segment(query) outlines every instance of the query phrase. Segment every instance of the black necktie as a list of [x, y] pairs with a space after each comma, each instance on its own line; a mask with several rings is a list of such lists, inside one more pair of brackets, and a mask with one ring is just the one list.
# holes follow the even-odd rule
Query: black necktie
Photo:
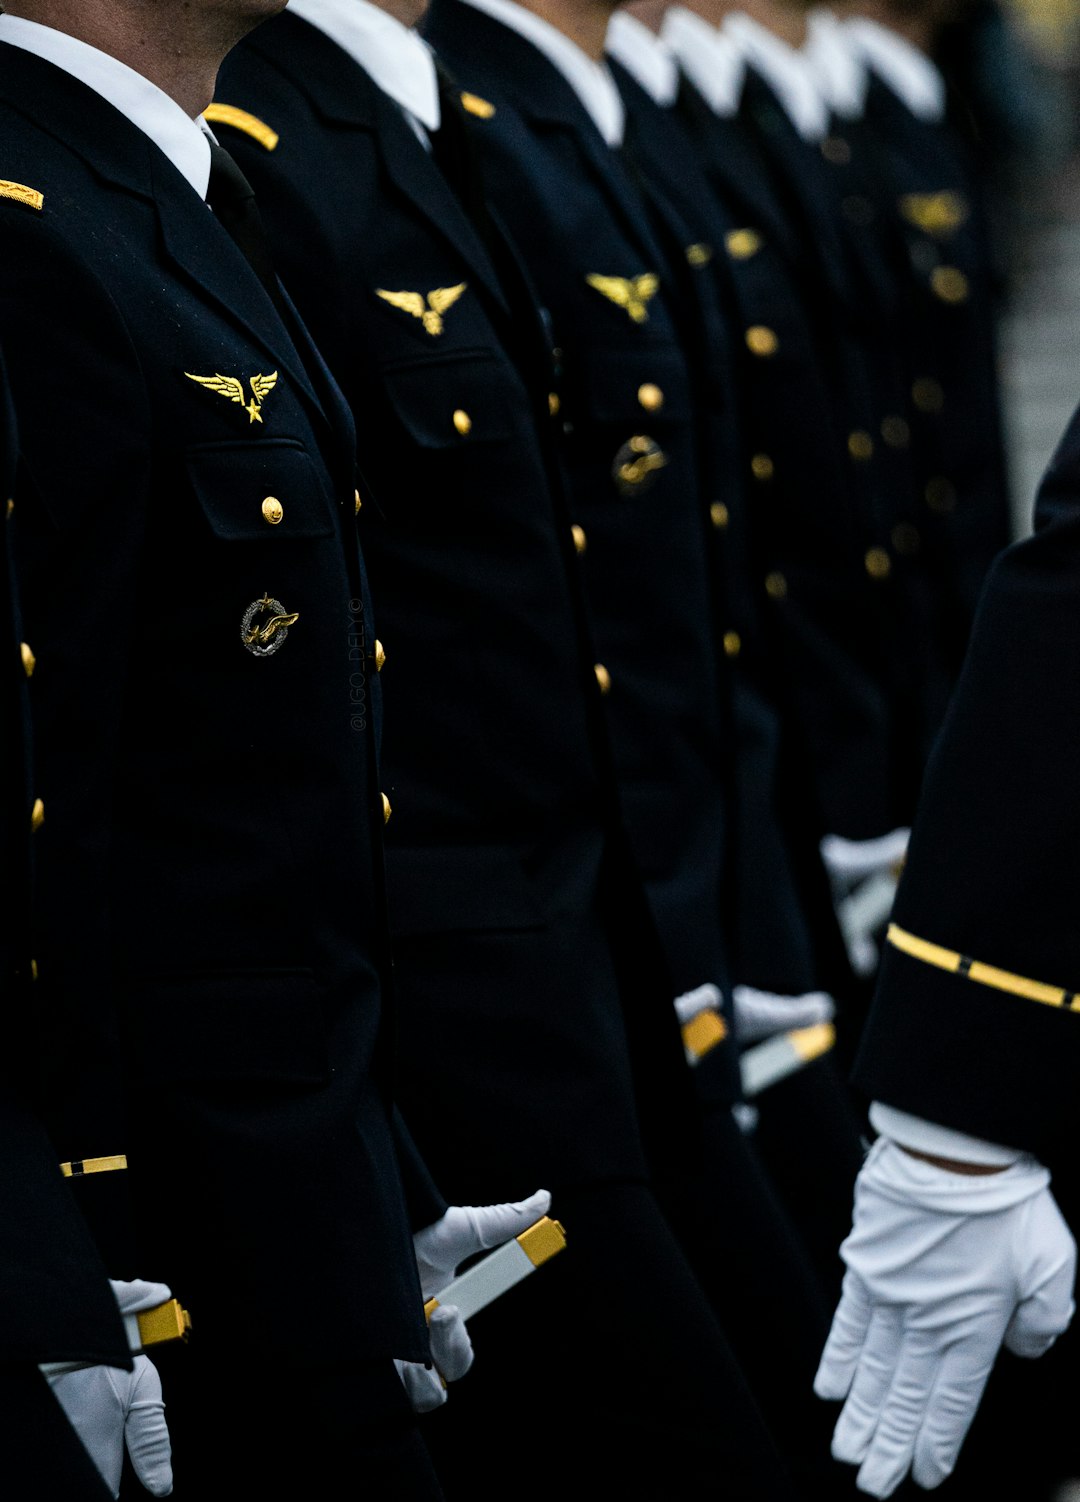
[[211, 171], [206, 201], [223, 227], [235, 242], [281, 312], [285, 312], [266, 232], [256, 204], [254, 190], [229, 152], [217, 143], [211, 140]]

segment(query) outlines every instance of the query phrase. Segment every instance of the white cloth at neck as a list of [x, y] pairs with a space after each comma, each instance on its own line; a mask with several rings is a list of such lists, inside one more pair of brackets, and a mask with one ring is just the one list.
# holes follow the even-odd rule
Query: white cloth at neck
[[624, 11], [616, 11], [611, 20], [606, 39], [606, 49], [609, 55], [625, 67], [656, 103], [666, 108], [674, 104], [678, 93], [679, 73], [675, 55], [662, 39], [642, 22]]
[[12, 16], [0, 15], [0, 41], [21, 49], [50, 62], [95, 91], [152, 140], [204, 201], [209, 183], [211, 164], [210, 135], [201, 122], [188, 116], [179, 104], [158, 86], [116, 58], [57, 29]]
[[831, 110], [840, 118], [848, 121], [861, 119], [864, 113], [869, 76], [867, 63], [858, 50], [848, 29], [831, 10], [822, 7], [808, 14], [808, 34], [802, 52]]
[[487, 14], [522, 36], [548, 57], [572, 87], [609, 147], [621, 147], [625, 132], [625, 108], [611, 73], [604, 63], [593, 60], [574, 41], [542, 18], [511, 0], [465, 0], [466, 4]]
[[863, 18], [853, 18], [846, 23], [846, 28], [857, 51], [876, 75], [907, 107], [917, 118], [933, 123], [942, 123], [946, 113], [946, 87], [944, 77], [931, 59], [898, 33], [873, 21]]
[[802, 54], [744, 13], [737, 12], [726, 15], [722, 28], [724, 34], [732, 40], [748, 64], [758, 71], [774, 91], [800, 136], [810, 142], [819, 143], [827, 136], [829, 127], [829, 107], [806, 59]]
[[290, 0], [289, 12], [319, 29], [359, 63], [383, 92], [392, 97], [413, 124], [428, 132], [438, 131], [442, 121], [435, 62], [430, 48], [418, 33], [367, 0]]
[[661, 30], [661, 38], [674, 54], [683, 73], [716, 114], [724, 118], [733, 117], [738, 111], [745, 74], [744, 58], [732, 40], [695, 13], [681, 6], [675, 6], [666, 11]]

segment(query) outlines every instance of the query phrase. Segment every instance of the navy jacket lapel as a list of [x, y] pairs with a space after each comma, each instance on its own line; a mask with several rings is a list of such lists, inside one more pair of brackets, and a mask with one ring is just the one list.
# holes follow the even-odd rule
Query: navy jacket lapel
[[[287, 375], [323, 420], [335, 426], [313, 384], [303, 358], [286, 331], [272, 301], [236, 245], [178, 171], [148, 137], [92, 89], [54, 65], [19, 49], [0, 46], [0, 86], [10, 103], [84, 159], [103, 180], [151, 203], [156, 211], [164, 252], [251, 341], [260, 344], [272, 366]], [[42, 119], [41, 98], [48, 99], [47, 119]]]
[[438, 52], [445, 36], [447, 56], [470, 58], [468, 73], [459, 68], [466, 86], [479, 89], [495, 101], [501, 98], [540, 133], [561, 132], [571, 136], [595, 181], [623, 222], [625, 230], [642, 254], [642, 270], [663, 270], [663, 257], [645, 221], [644, 210], [634, 185], [620, 164], [618, 153], [608, 147], [569, 83], [538, 48], [510, 28], [458, 0], [433, 0], [424, 31]]
[[303, 90], [316, 112], [325, 120], [342, 127], [365, 131], [373, 136], [392, 184], [419, 211], [432, 229], [461, 255], [484, 290], [506, 313], [505, 301], [486, 248], [441, 174], [391, 98], [385, 95], [361, 66], [335, 42], [309, 23], [287, 14], [254, 34], [246, 44], [286, 77], [291, 85]]

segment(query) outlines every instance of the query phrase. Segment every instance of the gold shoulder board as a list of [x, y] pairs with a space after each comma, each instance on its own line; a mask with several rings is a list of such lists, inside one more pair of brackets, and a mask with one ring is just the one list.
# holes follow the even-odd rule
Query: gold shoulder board
[[496, 107], [484, 99], [472, 93], [465, 92], [460, 95], [460, 103], [466, 112], [478, 118], [488, 120], [496, 114]]
[[37, 211], [43, 210], [44, 197], [42, 193], [25, 185], [11, 181], [0, 180], [0, 197], [20, 202]]
[[229, 126], [249, 136], [270, 152], [275, 150], [279, 142], [279, 135], [273, 129], [253, 115], [237, 107], [215, 102], [208, 107], [203, 118], [211, 125], [219, 124]]

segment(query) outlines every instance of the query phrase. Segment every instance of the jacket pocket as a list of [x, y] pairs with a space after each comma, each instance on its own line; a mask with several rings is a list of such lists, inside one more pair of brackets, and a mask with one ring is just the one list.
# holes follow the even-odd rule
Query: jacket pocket
[[251, 442], [223, 442], [190, 447], [186, 452], [186, 466], [191, 486], [213, 534], [222, 541], [271, 543], [330, 537], [336, 525], [331, 497], [327, 493], [322, 469], [302, 445], [292, 440], [265, 439]]

